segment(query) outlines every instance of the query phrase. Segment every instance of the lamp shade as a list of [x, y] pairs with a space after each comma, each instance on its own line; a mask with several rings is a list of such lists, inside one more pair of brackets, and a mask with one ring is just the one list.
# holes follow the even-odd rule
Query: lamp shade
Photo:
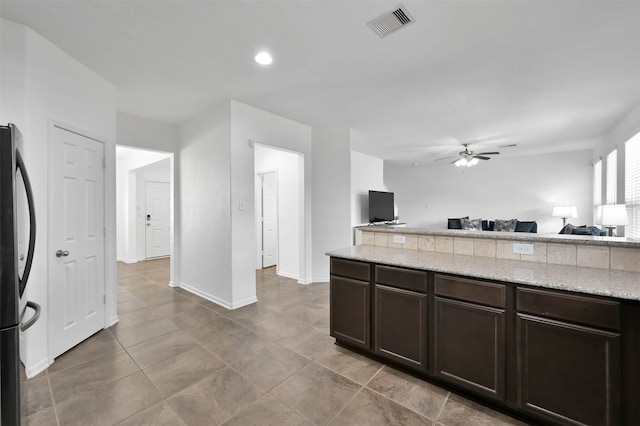
[[552, 217], [571, 218], [577, 218], [577, 210], [576, 206], [554, 206], [552, 212]]
[[601, 205], [600, 216], [601, 224], [607, 226], [623, 226], [629, 224], [627, 213], [626, 206], [622, 204], [616, 205]]

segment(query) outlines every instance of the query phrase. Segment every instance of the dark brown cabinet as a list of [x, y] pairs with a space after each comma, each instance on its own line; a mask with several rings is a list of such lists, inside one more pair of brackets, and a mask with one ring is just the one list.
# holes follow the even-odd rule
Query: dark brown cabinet
[[518, 289], [518, 307], [517, 326], [518, 404], [521, 409], [554, 422], [584, 424], [613, 425], [621, 423], [621, 336], [618, 332], [594, 327], [594, 325], [614, 329], [620, 327], [620, 307], [618, 302], [532, 289]]
[[371, 349], [371, 321], [370, 316], [371, 294], [369, 278], [370, 264], [333, 258], [331, 262], [330, 317], [330, 335], [339, 340], [364, 349]]
[[416, 292], [375, 284], [375, 337], [374, 350], [379, 355], [412, 368], [427, 370], [427, 333], [426, 328], [428, 323], [427, 314], [427, 296]]
[[434, 370], [436, 377], [465, 389], [494, 399], [503, 400], [505, 396], [506, 355], [505, 340], [505, 285], [437, 274], [435, 278], [434, 323]]
[[463, 302], [435, 297], [435, 337], [434, 354], [435, 375], [444, 380], [475, 392], [500, 400], [504, 399], [505, 387], [505, 333], [504, 310]]
[[375, 274], [374, 316], [375, 320], [374, 331], [374, 350], [376, 354], [411, 368], [426, 371], [428, 366], [427, 357], [427, 341], [428, 337], [427, 328], [428, 323], [427, 276], [426, 272], [386, 266], [376, 265]]

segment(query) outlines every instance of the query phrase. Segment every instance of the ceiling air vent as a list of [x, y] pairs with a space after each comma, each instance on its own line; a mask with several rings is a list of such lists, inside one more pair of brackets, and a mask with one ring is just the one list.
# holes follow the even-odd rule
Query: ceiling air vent
[[415, 19], [404, 5], [401, 3], [399, 7], [382, 15], [377, 18], [370, 21], [367, 24], [381, 39], [400, 29], [416, 21]]

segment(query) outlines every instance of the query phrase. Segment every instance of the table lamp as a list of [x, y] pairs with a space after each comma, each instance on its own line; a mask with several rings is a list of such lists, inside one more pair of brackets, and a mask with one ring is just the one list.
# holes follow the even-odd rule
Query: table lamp
[[554, 206], [552, 212], [552, 217], [561, 217], [563, 221], [563, 228], [566, 224], [566, 218], [577, 218], [577, 210], [576, 206]]
[[613, 230], [618, 226], [623, 226], [629, 224], [627, 213], [626, 206], [622, 204], [616, 205], [601, 205], [600, 216], [601, 223], [607, 230], [607, 236], [613, 236]]

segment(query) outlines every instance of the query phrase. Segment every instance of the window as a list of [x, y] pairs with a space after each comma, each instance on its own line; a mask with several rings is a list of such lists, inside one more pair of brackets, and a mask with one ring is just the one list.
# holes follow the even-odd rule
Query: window
[[594, 191], [593, 198], [594, 202], [594, 206], [598, 206], [602, 204], [602, 160], [598, 160], [594, 165], [594, 186], [593, 184]]
[[633, 238], [640, 238], [640, 132], [625, 143], [625, 201], [627, 208], [629, 219], [629, 224], [625, 231], [625, 236]]
[[606, 164], [606, 204], [617, 204], [617, 148], [607, 155]]

